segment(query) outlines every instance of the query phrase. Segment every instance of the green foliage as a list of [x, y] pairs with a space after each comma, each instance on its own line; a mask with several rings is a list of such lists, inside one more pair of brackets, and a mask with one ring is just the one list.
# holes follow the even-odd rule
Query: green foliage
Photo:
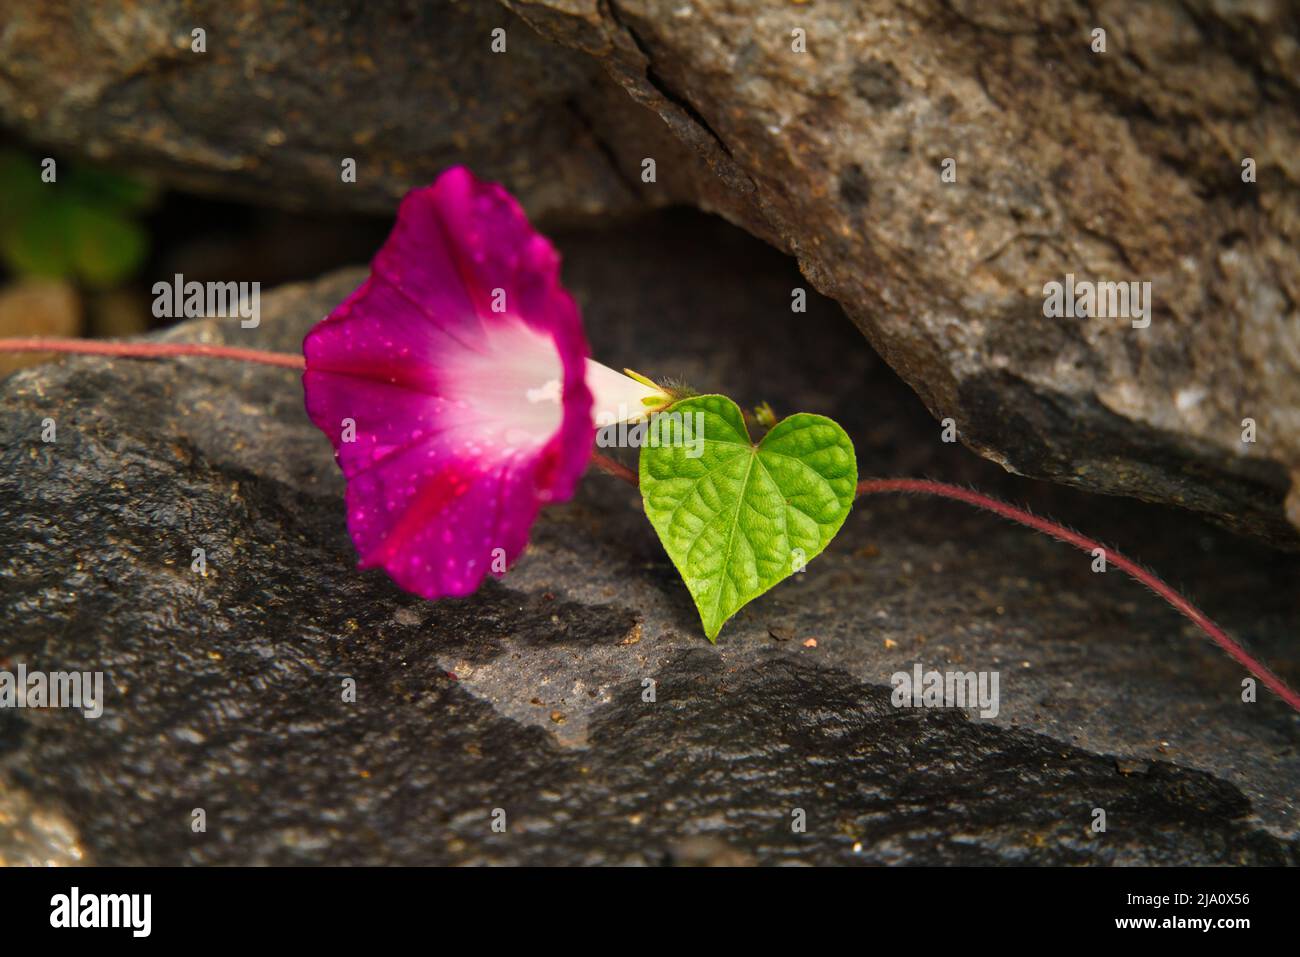
[[856, 458], [850, 438], [836, 422], [822, 416], [800, 413], [780, 421], [755, 447], [738, 406], [723, 395], [704, 395], [680, 401], [669, 409], [703, 425], [702, 455], [689, 441], [645, 446], [640, 455], [640, 483], [646, 514], [695, 601], [706, 634], [712, 642], [730, 616], [820, 554], [842, 526], [852, 506], [857, 478]]
[[145, 183], [105, 171], [59, 167], [55, 183], [43, 182], [41, 162], [15, 151], [0, 152], [0, 258], [9, 269], [22, 275], [77, 279], [94, 286], [111, 286], [127, 278], [137, 270], [148, 252], [148, 235], [133, 217], [152, 203], [155, 190]]

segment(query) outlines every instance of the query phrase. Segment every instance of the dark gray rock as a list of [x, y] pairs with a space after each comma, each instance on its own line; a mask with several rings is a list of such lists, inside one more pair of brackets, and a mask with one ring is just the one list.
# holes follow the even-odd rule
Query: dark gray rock
[[[1285, 548], [1300, 548], [1300, 174], [1300, 24], [1286, 4], [1161, 3], [1119, 4], [857, 0], [685, 4], [677, 0], [505, 0], [502, 7], [441, 1], [280, 5], [259, 1], [85, 5], [62, 0], [15, 8], [0, 31], [0, 121], [37, 145], [156, 172], [171, 182], [282, 203], [390, 211], [395, 197], [457, 161], [510, 185], [535, 214], [567, 218], [685, 202], [719, 213], [795, 256], [812, 285], [836, 300], [937, 419], [953, 418], [966, 445], [1011, 471], [1099, 491], [1178, 505]], [[1151, 327], [1133, 330], [1125, 319], [1045, 319], [1042, 287], [1069, 274], [1093, 281], [1152, 282]], [[358, 183], [339, 183], [341, 158], [358, 159]], [[208, 53], [189, 52], [190, 30], [207, 29]], [[505, 27], [508, 53], [491, 53], [490, 34]], [[642, 182], [642, 159], [656, 159], [657, 182]], [[1107, 30], [1105, 54], [1091, 51], [1093, 29]], [[1256, 162], [1258, 182], [1242, 183], [1243, 159]], [[1257, 442], [1241, 441], [1245, 418], [1256, 420]], [[956, 182], [940, 178], [947, 158], [956, 161]], [[791, 48], [800, 29], [807, 52]]]
[[[825, 556], [741, 612], [710, 647], [686, 593], [626, 486], [593, 473], [574, 502], [544, 512], [529, 552], [509, 575], [468, 600], [427, 603], [399, 591], [379, 572], [356, 573], [329, 445], [306, 420], [295, 373], [205, 360], [146, 362], [70, 359], [14, 374], [0, 391], [0, 667], [104, 669], [110, 686], [102, 719], [59, 710], [0, 711], [0, 859], [109, 863], [1297, 863], [1298, 719], [1277, 701], [1239, 702], [1241, 672], [1149, 593], [1115, 573], [1092, 575], [1086, 556], [955, 504], [919, 499], [863, 500]], [[779, 254], [709, 219], [677, 215], [621, 229], [557, 236], [599, 357], [733, 394], [739, 401], [837, 415], [856, 440], [863, 474], [927, 474], [983, 485], [1117, 542], [1195, 592], [1210, 613], [1295, 680], [1298, 563], [1155, 507], [1019, 481], [938, 438], [928, 415], [825, 300], [815, 299], [798, 327], [789, 321], [790, 266]], [[188, 322], [171, 335], [295, 350], [305, 330], [360, 280], [355, 270], [265, 296], [261, 329], [242, 331], [236, 322]], [[889, 674], [924, 667], [1000, 670], [1002, 714], [990, 722], [950, 711], [898, 712], [889, 704]], [[192, 548], [207, 549], [207, 577], [189, 571]], [[58, 442], [39, 442], [42, 418], [57, 419]], [[1108, 832], [1088, 830], [1096, 807], [1107, 809]], [[508, 832], [490, 830], [493, 808], [505, 809]], [[357, 703], [342, 702], [342, 680], [356, 679]], [[191, 832], [193, 809], [206, 810], [207, 832]], [[794, 810], [806, 812], [807, 833], [791, 831]]]
[[[818, 290], [838, 300], [891, 366], [916, 390], [936, 418], [954, 418], [964, 443], [1011, 471], [1100, 491], [1179, 505], [1289, 548], [1300, 547], [1300, 242], [1300, 21], [1286, 4], [1227, 5], [1204, 2], [1125, 4], [839, 0], [802, 5], [766, 0], [741, 5], [649, 0], [505, 0], [541, 32], [600, 61], [637, 101], [659, 112], [681, 140], [697, 149], [731, 191], [727, 201], [702, 202], [789, 251]], [[1042, 287], [1069, 274], [1090, 281], [1150, 281], [1154, 305], [1149, 328], [1133, 329], [1127, 319], [1046, 319]], [[1257, 421], [1257, 442], [1242, 443], [1244, 418]], [[1242, 183], [1242, 161], [1256, 162], [1258, 182]], [[1094, 28], [1106, 30], [1106, 53], [1091, 51]], [[955, 160], [955, 183], [940, 178], [945, 159]], [[794, 51], [799, 30], [807, 52]]]
[[[275, 204], [391, 212], [398, 197], [457, 162], [509, 185], [534, 212], [574, 217], [633, 209], [676, 199], [693, 162], [652, 112], [635, 108], [597, 66], [556, 48], [499, 6], [445, 1], [284, 4], [255, 0], [86, 4], [57, 0], [0, 13], [0, 121], [39, 147], [156, 174], [167, 183]], [[634, 172], [645, 155], [679, 156], [656, 191], [645, 190]], [[342, 182], [341, 162], [356, 160], [355, 183]], [[192, 51], [192, 30], [205, 30], [206, 53]], [[506, 52], [491, 52], [495, 29], [505, 29]]]

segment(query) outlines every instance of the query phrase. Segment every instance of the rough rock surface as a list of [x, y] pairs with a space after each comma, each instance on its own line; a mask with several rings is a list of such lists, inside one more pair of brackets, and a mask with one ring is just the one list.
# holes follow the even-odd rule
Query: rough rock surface
[[[1300, 20], [1285, 3], [1156, 2], [1151, 4], [942, 0], [708, 0], [504, 0], [554, 47], [497, 6], [440, 2], [277, 5], [258, 0], [224, 3], [89, 4], [0, 4], [0, 119], [37, 143], [158, 169], [175, 180], [268, 198], [378, 209], [451, 162], [465, 162], [519, 191], [533, 213], [580, 214], [687, 201], [719, 213], [794, 255], [816, 288], [837, 300], [938, 419], [953, 418], [965, 443], [1013, 472], [1182, 506], [1284, 547], [1300, 547], [1300, 287]], [[1045, 319], [1042, 286], [1069, 274], [1088, 281], [1151, 282], [1151, 326], [1134, 330], [1127, 319]], [[208, 29], [208, 53], [191, 54], [187, 39], [195, 24]], [[358, 183], [339, 184], [339, 160], [358, 158]], [[491, 53], [490, 31], [505, 25], [508, 53]], [[641, 181], [642, 157], [657, 159], [657, 182]], [[1092, 52], [1094, 28], [1106, 29], [1106, 52]], [[1242, 183], [1242, 161], [1255, 162], [1258, 182]], [[1245, 418], [1256, 422], [1256, 442], [1242, 442]], [[955, 183], [941, 178], [944, 160], [955, 160]]]
[[[1300, 115], [1300, 20], [1287, 4], [986, 2], [828, 0], [814, 4], [648, 0], [508, 0], [538, 30], [605, 63], [613, 76], [702, 153], [745, 206], [720, 210], [794, 254], [818, 290], [836, 299], [938, 418], [953, 417], [965, 443], [1013, 471], [1107, 492], [1178, 504], [1291, 548], [1300, 543]], [[1043, 286], [1071, 274], [1082, 280], [1151, 282], [1150, 327], [1135, 329], [1127, 318], [1045, 319]], [[1106, 29], [1106, 52], [1092, 52], [1093, 29]], [[1257, 422], [1256, 442], [1242, 442], [1245, 418]], [[1243, 183], [1244, 159], [1254, 160], [1258, 182]], [[948, 159], [955, 160], [955, 182], [940, 175]]]
[[[682, 172], [651, 194], [633, 174], [640, 157], [661, 151], [684, 158], [669, 169], [690, 170], [692, 162], [650, 111], [627, 109], [627, 97], [592, 63], [555, 48], [498, 5], [437, 0], [327, 4], [283, 4], [257, 0], [211, 3], [164, 0], [146, 3], [0, 1], [0, 120], [35, 144], [114, 165], [153, 171], [169, 183], [275, 203], [390, 212], [401, 195], [457, 162], [509, 185], [535, 212], [575, 216], [624, 210], [676, 199]], [[493, 29], [505, 29], [505, 53], [492, 53]], [[343, 159], [357, 161], [355, 182], [342, 182]], [[192, 30], [202, 28], [206, 52], [193, 52]]]
[[[0, 860], [114, 863], [1300, 863], [1298, 719], [1277, 701], [1240, 702], [1240, 671], [1162, 603], [1117, 573], [1091, 574], [1088, 557], [953, 503], [891, 497], [859, 502], [837, 541], [803, 573], [747, 607], [710, 647], [685, 591], [626, 486], [593, 473], [574, 502], [545, 511], [529, 551], [507, 578], [460, 602], [427, 603], [396, 590], [380, 572], [356, 573], [328, 443], [307, 422], [293, 372], [207, 361], [141, 362], [70, 359], [15, 373], [0, 386], [0, 668], [104, 669], [109, 690], [100, 720], [61, 710], [0, 710]], [[940, 440], [926, 412], [825, 300], [814, 300], [801, 326], [789, 322], [789, 260], [713, 220], [679, 216], [630, 228], [557, 237], [600, 358], [793, 410], [835, 414], [856, 440], [864, 474], [926, 474], [979, 484], [1111, 539], [1185, 586], [1292, 681], [1300, 677], [1298, 563], [1162, 508], [1022, 482]], [[186, 323], [173, 335], [288, 350], [362, 275], [349, 272], [265, 296], [259, 330], [220, 320]], [[889, 676], [920, 661], [926, 668], [999, 670], [1002, 713], [988, 721], [953, 711], [897, 711], [889, 703]], [[192, 548], [206, 548], [207, 576], [190, 571]], [[43, 418], [57, 420], [57, 442], [39, 441]], [[1096, 807], [1107, 810], [1107, 833], [1089, 831]], [[356, 703], [341, 700], [347, 677], [357, 681]], [[493, 809], [505, 810], [507, 831], [492, 831]], [[191, 830], [194, 809], [206, 811], [206, 832]], [[791, 830], [796, 808], [806, 812], [807, 832]]]

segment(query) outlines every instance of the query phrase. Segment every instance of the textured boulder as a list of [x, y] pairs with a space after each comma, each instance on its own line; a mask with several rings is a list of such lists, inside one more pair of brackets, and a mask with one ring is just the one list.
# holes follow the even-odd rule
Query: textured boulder
[[[951, 503], [917, 499], [861, 500], [835, 543], [804, 572], [744, 609], [710, 647], [687, 595], [626, 485], [593, 473], [574, 502], [546, 510], [517, 568], [470, 599], [429, 604], [397, 590], [380, 572], [357, 573], [328, 442], [307, 422], [293, 372], [199, 360], [144, 362], [69, 359], [17, 372], [0, 386], [0, 667], [105, 670], [104, 716], [94, 721], [65, 710], [0, 710], [0, 860], [76, 863], [1298, 863], [1296, 717], [1276, 700], [1240, 701], [1241, 672], [1168, 608], [1118, 573], [1092, 574], [1087, 556]], [[1012, 496], [1119, 543], [1199, 594], [1207, 609], [1295, 680], [1300, 564], [1160, 508], [1023, 482], [940, 441], [923, 409], [826, 300], [815, 299], [800, 326], [788, 322], [789, 260], [713, 220], [680, 216], [627, 229], [557, 236], [599, 357], [778, 406], [834, 414], [855, 438], [864, 474], [936, 474]], [[234, 320], [185, 323], [171, 336], [294, 351], [306, 329], [360, 280], [352, 271], [264, 296], [261, 328], [243, 331]], [[1001, 713], [989, 721], [946, 710], [897, 711], [890, 703], [890, 674], [925, 668], [999, 671]], [[206, 549], [206, 576], [191, 571], [193, 548]], [[43, 419], [57, 421], [57, 441], [41, 442]], [[1095, 808], [1107, 810], [1107, 832], [1092, 833]], [[356, 681], [356, 702], [343, 700], [345, 678]], [[711, 288], [706, 324], [698, 294]]]
[[[736, 200], [717, 209], [792, 253], [820, 291], [836, 299], [938, 419], [952, 417], [965, 443], [1014, 472], [1191, 508], [1290, 548], [1300, 543], [1300, 118], [1300, 22], [1284, 4], [999, 2], [959, 3], [838, 0], [801, 5], [772, 0], [744, 4], [638, 0], [510, 0], [509, 5], [550, 37], [589, 54], [705, 157]], [[1151, 325], [1138, 329], [1127, 318], [1045, 319], [1043, 285], [1069, 275], [1088, 281], [1151, 282]], [[1256, 442], [1243, 442], [1243, 419], [1255, 420]], [[1106, 52], [1093, 52], [1096, 28], [1106, 30]], [[1242, 182], [1246, 159], [1253, 161], [1257, 183]]]
[[[502, 0], [506, 5], [339, 3], [320, 9], [247, 0], [226, 4], [56, 2], [12, 5], [0, 15], [0, 119], [35, 143], [158, 171], [171, 181], [281, 202], [389, 210], [395, 197], [451, 162], [465, 162], [519, 191], [533, 214], [578, 215], [687, 201], [721, 214], [793, 255], [816, 288], [837, 301], [940, 421], [951, 417], [964, 443], [1012, 471], [1098, 491], [1181, 505], [1285, 548], [1300, 546], [1300, 150], [1300, 26], [1285, 4], [1119, 4], [826, 0], [813, 4], [660, 0]], [[1135, 329], [1127, 318], [1045, 318], [1043, 285], [1070, 275], [1089, 282], [1151, 283], [1150, 326]], [[358, 159], [357, 183], [340, 183], [341, 158]], [[192, 28], [207, 29], [207, 53], [190, 52]], [[491, 52], [491, 30], [506, 29], [507, 53]], [[642, 159], [656, 159], [656, 182], [641, 180]], [[1094, 29], [1105, 29], [1106, 52], [1094, 52]], [[1245, 419], [1254, 421], [1255, 442], [1242, 441]], [[1241, 179], [1248, 159], [1258, 182]]]
[[[624, 110], [627, 98], [594, 64], [553, 47], [499, 6], [431, 0], [418, 3], [281, 4], [255, 0], [215, 3], [89, 3], [67, 0], [38, 4], [0, 1], [0, 120], [35, 144], [117, 166], [152, 171], [169, 183], [274, 203], [390, 212], [399, 196], [457, 162], [509, 184], [535, 211], [573, 216], [622, 210], [675, 198], [672, 189], [644, 193], [634, 172], [639, 157], [660, 150], [685, 155], [652, 112]], [[356, 182], [344, 182], [342, 162], [356, 160]], [[505, 53], [493, 53], [494, 30], [504, 30]], [[195, 29], [203, 30], [204, 53], [193, 51]]]

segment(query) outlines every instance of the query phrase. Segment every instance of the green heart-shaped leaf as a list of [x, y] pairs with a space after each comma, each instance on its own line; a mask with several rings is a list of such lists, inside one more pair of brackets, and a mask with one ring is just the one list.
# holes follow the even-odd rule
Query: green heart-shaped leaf
[[667, 412], [668, 424], [652, 422], [650, 434], [659, 444], [646, 444], [639, 457], [640, 487], [647, 516], [690, 591], [710, 642], [715, 640], [724, 623], [744, 605], [773, 587], [822, 551], [844, 523], [854, 499], [857, 474], [855, 453], [849, 437], [837, 423], [823, 416], [801, 413], [783, 419], [754, 447], [738, 405], [722, 395], [704, 395], [680, 401]]

